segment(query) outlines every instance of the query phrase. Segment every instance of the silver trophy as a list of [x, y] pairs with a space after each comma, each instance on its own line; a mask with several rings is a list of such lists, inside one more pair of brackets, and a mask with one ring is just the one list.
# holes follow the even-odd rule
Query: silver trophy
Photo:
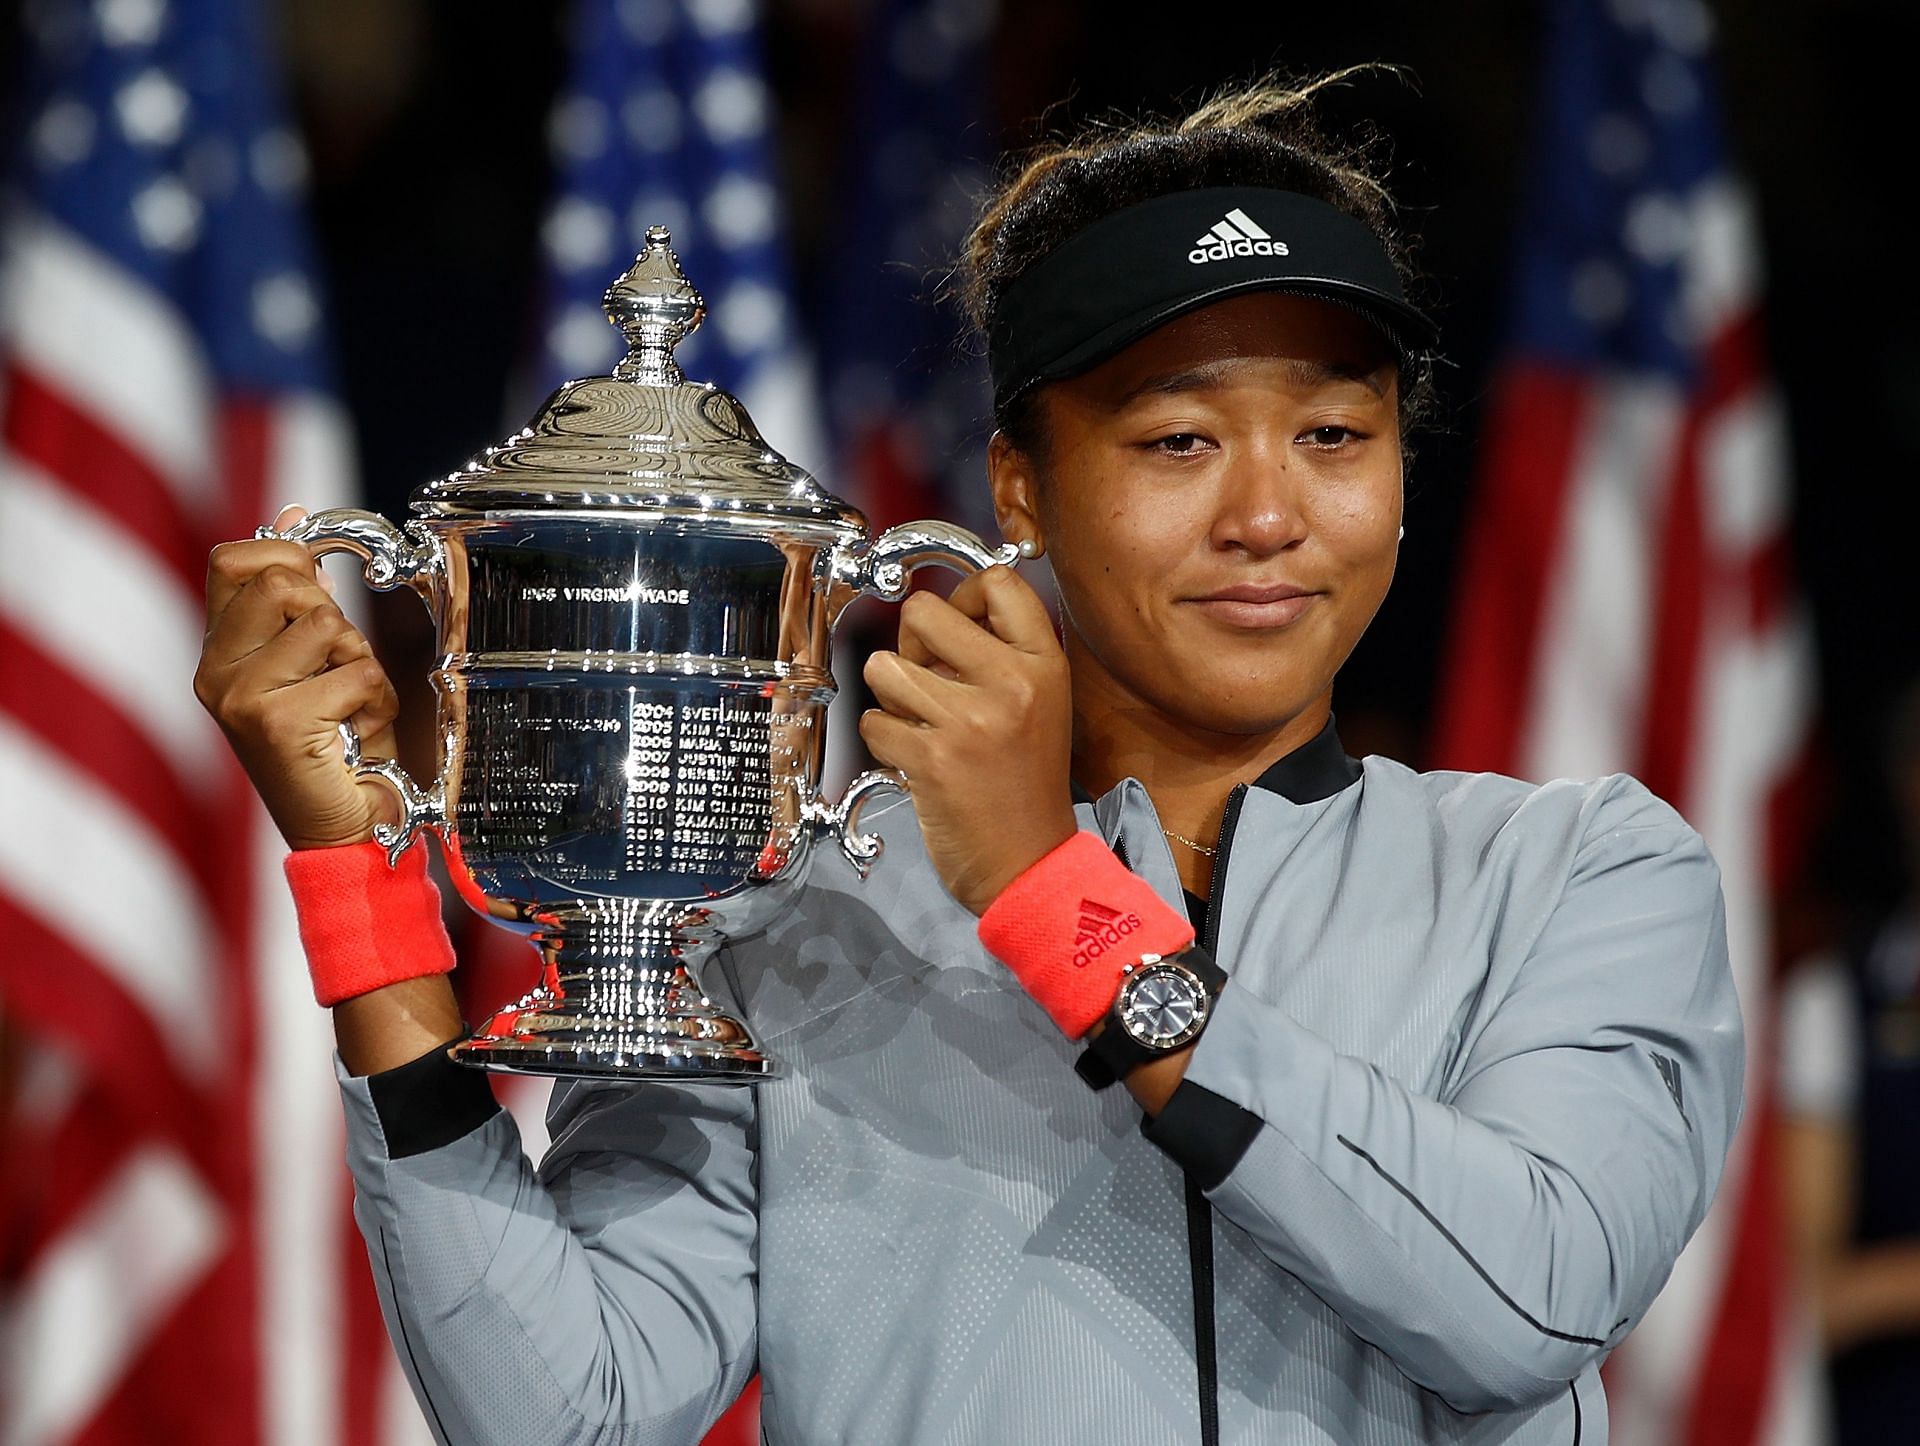
[[673, 350], [705, 313], [659, 226], [632, 267], [606, 291], [604, 306], [630, 348], [612, 374], [564, 384], [528, 428], [415, 493], [404, 530], [369, 511], [318, 512], [276, 536], [360, 558], [372, 588], [413, 588], [437, 624], [438, 776], [423, 789], [392, 761], [364, 759], [348, 729], [348, 764], [397, 792], [404, 819], [376, 836], [395, 858], [425, 830], [439, 834], [454, 885], [473, 909], [534, 939], [542, 964], [539, 983], [454, 1051], [463, 1062], [490, 1069], [552, 1075], [757, 1081], [779, 1072], [747, 1026], [702, 993], [698, 968], [724, 941], [765, 929], [794, 898], [817, 834], [828, 833], [862, 873], [879, 852], [855, 815], [879, 791], [905, 787], [894, 771], [864, 773], [835, 805], [818, 796], [827, 707], [834, 695], [829, 638], [841, 611], [861, 595], [901, 600], [915, 568], [934, 562], [967, 572], [1016, 558], [945, 521], [907, 523], [872, 538], [865, 518], [767, 446], [734, 396], [683, 377]]

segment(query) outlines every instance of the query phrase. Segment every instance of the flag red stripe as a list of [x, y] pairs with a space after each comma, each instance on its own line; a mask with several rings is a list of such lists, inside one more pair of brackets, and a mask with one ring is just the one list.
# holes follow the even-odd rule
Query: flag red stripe
[[1696, 394], [1697, 403], [1703, 411], [1711, 413], [1726, 408], [1762, 387], [1766, 383], [1765, 356], [1762, 321], [1758, 310], [1748, 310], [1730, 317], [1707, 341], [1702, 352], [1703, 373]]
[[1755, 1103], [1746, 1180], [1739, 1182], [1738, 1211], [1722, 1289], [1693, 1380], [1694, 1391], [1685, 1413], [1685, 1428], [1674, 1438], [1691, 1446], [1750, 1446], [1759, 1441], [1776, 1382], [1775, 1361], [1786, 1303], [1783, 1286], [1790, 1273], [1784, 1254], [1785, 1231], [1777, 1194], [1777, 1109], [1771, 1081], [1763, 1081], [1748, 1095]]
[[136, 540], [197, 596], [203, 588], [207, 534], [190, 519], [172, 488], [147, 459], [14, 359], [8, 364], [0, 384], [6, 388], [5, 414], [0, 433], [7, 451], [32, 463]]
[[1665, 510], [1657, 525], [1657, 562], [1651, 582], [1653, 593], [1643, 730], [1638, 761], [1629, 769], [1652, 792], [1686, 814], [1693, 801], [1686, 797], [1695, 742], [1694, 727], [1702, 672], [1706, 601], [1709, 585], [1703, 528], [1699, 444], [1702, 419], [1698, 408], [1688, 408], [1673, 459], [1673, 476], [1665, 494]]
[[333, 1244], [341, 1264], [341, 1428], [338, 1446], [379, 1446], [380, 1403], [382, 1388], [394, 1359], [365, 1245], [352, 1215], [352, 1184], [342, 1172], [337, 1219], [338, 1238]]
[[203, 839], [212, 822], [203, 800], [188, 788], [171, 762], [136, 723], [54, 655], [43, 650], [31, 636], [0, 617], [0, 710], [31, 732], [44, 747], [113, 795], [170, 846], [178, 862], [198, 879], [209, 905], [220, 896]]
[[[13, 1187], [7, 1199], [13, 1213], [4, 1241], [10, 1278], [24, 1278], [40, 1255], [92, 1204], [96, 1191], [121, 1169], [137, 1141], [127, 1133], [128, 1123], [115, 1097], [85, 1083], [62, 1118], [31, 1129], [16, 1124], [8, 1140], [7, 1164]], [[31, 1041], [29, 1047], [52, 1048], [46, 1041]]]
[[[220, 778], [207, 780], [223, 827], [216, 830], [207, 850], [236, 885], [221, 912], [222, 1003], [234, 1023], [224, 1047], [231, 1080], [221, 1102], [230, 1123], [218, 1142], [225, 1147], [213, 1167], [223, 1200], [235, 1214], [238, 1238], [229, 1273], [209, 1288], [222, 1290], [219, 1307], [240, 1327], [225, 1334], [237, 1396], [230, 1414], [237, 1443], [260, 1443], [266, 1430], [264, 1334], [273, 1327], [264, 1310], [260, 1261], [259, 1178], [276, 1167], [270, 1153], [261, 1149], [263, 1096], [258, 1083], [261, 1031], [259, 970], [293, 961], [263, 958], [259, 934], [259, 891], [284, 887], [277, 870], [263, 874], [257, 830], [265, 826], [259, 803], [238, 763], [230, 760]], [[265, 399], [226, 396], [216, 414], [226, 514], [212, 520], [224, 537], [236, 529], [238, 519], [258, 516], [268, 484], [268, 457], [277, 410]], [[160, 1338], [163, 1350], [190, 1352], [206, 1318], [183, 1312]]]
[[1490, 445], [1463, 551], [1456, 617], [1449, 645], [1432, 748], [1434, 768], [1513, 772], [1518, 766], [1522, 729], [1526, 726], [1535, 653], [1551, 583], [1559, 563], [1574, 451], [1590, 407], [1590, 388], [1580, 375], [1538, 365], [1518, 364], [1496, 383], [1484, 429]]
[[252, 1263], [245, 1215], [235, 1213], [224, 1223], [235, 1233], [230, 1246], [145, 1341], [85, 1429], [73, 1436], [71, 1446], [127, 1446], [131, 1443], [191, 1443], [195, 1446], [261, 1446], [260, 1417], [261, 1380], [257, 1368], [247, 1277]]
[[916, 425], [902, 418], [889, 417], [877, 422], [854, 442], [849, 469], [856, 482], [859, 497], [875, 532], [909, 521], [941, 515], [943, 503], [934, 475], [929, 471], [922, 438]]
[[[204, 1157], [206, 1145], [193, 1092], [176, 1074], [153, 1017], [121, 989], [112, 975], [14, 897], [0, 891], [0, 1003], [19, 1028], [64, 1043], [149, 1133], [160, 1135], [195, 1158]], [[210, 1012], [206, 1050], [222, 1049], [224, 1011]], [[111, 897], [103, 897], [101, 907], [111, 907]]]
[[1788, 622], [1788, 606], [1793, 600], [1793, 564], [1791, 539], [1783, 532], [1766, 539], [1749, 556], [1741, 591], [1750, 601], [1749, 615], [1745, 621], [1749, 631], [1756, 636], [1769, 633]]
[[[1766, 885], [1771, 893], [1782, 889], [1803, 870], [1813, 834], [1813, 819], [1824, 812], [1817, 805], [1827, 786], [1825, 763], [1826, 751], [1811, 733], [1797, 757], [1773, 785], [1766, 802], [1767, 847], [1764, 865]], [[1778, 957], [1772, 962], [1777, 966], [1785, 961]]]
[[[269, 465], [280, 410], [271, 398], [229, 394], [222, 399], [217, 418], [219, 453], [222, 465], [224, 514], [208, 519], [216, 541], [249, 537], [259, 523], [270, 520], [264, 515], [272, 482]], [[204, 567], [194, 580], [196, 595], [203, 589]]]

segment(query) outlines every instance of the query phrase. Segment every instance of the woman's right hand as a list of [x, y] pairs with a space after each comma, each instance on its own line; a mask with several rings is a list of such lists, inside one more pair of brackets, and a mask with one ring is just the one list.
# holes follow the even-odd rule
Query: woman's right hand
[[[345, 765], [339, 723], [352, 723], [366, 758], [392, 758], [398, 702], [394, 688], [365, 637], [337, 606], [311, 552], [302, 544], [275, 540], [252, 540], [219, 545], [211, 553], [207, 587], [208, 625], [194, 682], [196, 696], [222, 729], [285, 840], [293, 850], [366, 842], [378, 822], [399, 822], [399, 808], [389, 788], [376, 782], [355, 779]], [[305, 514], [289, 507], [273, 521], [282, 530]]]

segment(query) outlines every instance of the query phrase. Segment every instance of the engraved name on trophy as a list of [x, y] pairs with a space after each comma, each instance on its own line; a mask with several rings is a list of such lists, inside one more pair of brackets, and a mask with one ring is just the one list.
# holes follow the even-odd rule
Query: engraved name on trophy
[[396, 790], [405, 818], [378, 836], [396, 858], [424, 829], [439, 834], [456, 889], [474, 909], [533, 938], [543, 965], [537, 987], [486, 1022], [454, 1055], [472, 1066], [533, 1074], [754, 1081], [778, 1072], [747, 1026], [704, 995], [694, 975], [721, 943], [766, 928], [793, 899], [817, 834], [828, 832], [863, 873], [879, 844], [856, 830], [856, 811], [879, 790], [905, 786], [890, 770], [862, 774], [835, 805], [817, 795], [832, 680], [829, 638], [842, 609], [861, 594], [900, 600], [914, 568], [935, 562], [968, 572], [1016, 557], [947, 522], [911, 522], [872, 538], [865, 518], [767, 446], [734, 396], [682, 376], [673, 348], [701, 322], [705, 303], [681, 271], [664, 227], [651, 228], [645, 249], [603, 300], [630, 349], [611, 375], [562, 385], [528, 428], [415, 492], [404, 531], [374, 513], [345, 509], [316, 513], [276, 536], [358, 556], [374, 589], [413, 588], [437, 624], [438, 776], [423, 789], [392, 761], [363, 759], [348, 729], [348, 764]]

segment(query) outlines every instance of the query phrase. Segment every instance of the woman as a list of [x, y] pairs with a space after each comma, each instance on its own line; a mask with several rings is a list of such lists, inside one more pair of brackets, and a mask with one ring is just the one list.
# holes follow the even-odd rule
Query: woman
[[1536, 786], [1346, 757], [1330, 716], [1332, 680], [1386, 594], [1400, 533], [1403, 427], [1424, 396], [1430, 325], [1408, 302], [1385, 192], [1308, 122], [1309, 87], [1227, 95], [1175, 125], [1105, 133], [1039, 154], [991, 200], [970, 243], [968, 295], [995, 373], [992, 491], [1006, 536], [1050, 557], [1062, 600], [1061, 637], [1026, 582], [1002, 568], [905, 607], [899, 651], [870, 661], [869, 746], [912, 777], [915, 803], [878, 821], [889, 855], [866, 883], [823, 857], [791, 917], [726, 955], [727, 977], [791, 1077], [758, 1089], [566, 1084], [554, 1094], [552, 1147], [536, 1179], [483, 1083], [444, 1058], [461, 1028], [425, 882], [391, 875], [365, 840], [385, 801], [348, 783], [330, 744], [339, 718], [386, 743], [392, 690], [297, 548], [267, 541], [217, 551], [200, 688], [281, 824], [322, 999], [333, 999], [358, 1207], [397, 1348], [441, 1436], [455, 1441], [691, 1441], [759, 1367], [773, 1441], [1598, 1442], [1607, 1434], [1598, 1365], [1643, 1313], [1709, 1203], [1738, 1111], [1741, 1044], [1715, 867], [1695, 833], [1629, 777]]

